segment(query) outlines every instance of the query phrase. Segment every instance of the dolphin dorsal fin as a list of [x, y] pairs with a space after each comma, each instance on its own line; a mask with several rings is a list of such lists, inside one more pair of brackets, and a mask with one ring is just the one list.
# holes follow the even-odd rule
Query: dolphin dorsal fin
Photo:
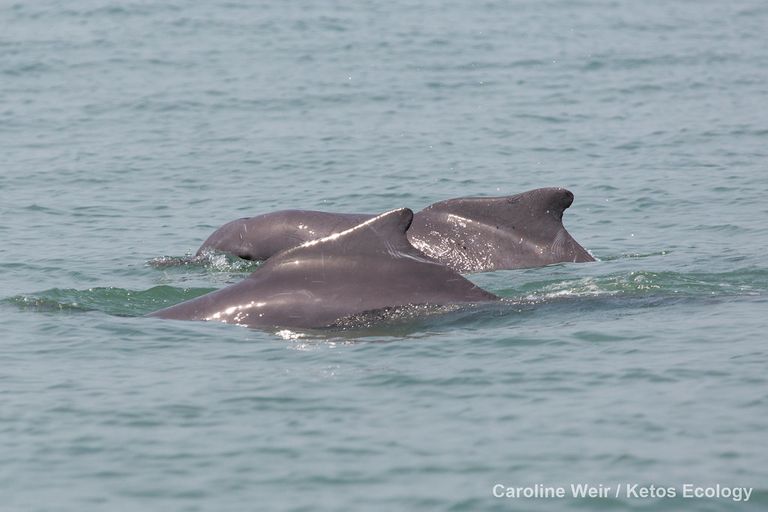
[[413, 220], [413, 211], [407, 208], [401, 208], [383, 213], [346, 230], [321, 238], [306, 242], [296, 247], [279, 253], [268, 260], [267, 264], [277, 265], [281, 261], [324, 254], [353, 252], [360, 255], [368, 255], [385, 254], [389, 256], [406, 256], [424, 258], [423, 254], [412, 246], [408, 240], [406, 233]]
[[432, 204], [422, 211], [427, 212], [440, 212], [486, 223], [500, 222], [506, 224], [514, 223], [532, 217], [545, 218], [550, 215], [557, 223], [562, 220], [563, 212], [572, 204], [574, 196], [569, 190], [562, 188], [539, 188], [511, 196], [493, 197], [475, 197], [452, 199]]
[[401, 208], [383, 213], [346, 230], [332, 234], [326, 237], [304, 243], [301, 247], [308, 247], [333, 243], [341, 244], [347, 247], [355, 246], [356, 250], [362, 250], [362, 252], [371, 252], [366, 249], [375, 249], [379, 246], [391, 247], [394, 245], [399, 246], [404, 243], [409, 245], [406, 233], [412, 222], [414, 213], [408, 208]]

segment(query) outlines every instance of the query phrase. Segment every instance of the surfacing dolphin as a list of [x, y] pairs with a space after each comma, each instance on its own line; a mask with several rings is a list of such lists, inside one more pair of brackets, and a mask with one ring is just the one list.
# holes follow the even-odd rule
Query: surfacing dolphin
[[[459, 198], [434, 203], [416, 214], [407, 235], [412, 244], [431, 258], [461, 273], [467, 273], [541, 266], [561, 262], [587, 262], [595, 260], [568, 232], [562, 224], [563, 211], [573, 203], [574, 195], [564, 188], [540, 188], [512, 196], [496, 197]], [[196, 257], [213, 250], [228, 253], [248, 260], [265, 260], [282, 250], [350, 228], [375, 216], [368, 214], [345, 214], [303, 210], [285, 210], [232, 221], [217, 229], [198, 249]]]
[[344, 318], [386, 308], [410, 305], [440, 306], [498, 301], [498, 297], [478, 287], [451, 269], [425, 256], [409, 243], [406, 233], [413, 220], [413, 212], [405, 207], [366, 220], [351, 228], [303, 244], [276, 254], [243, 281], [228, 287], [148, 315], [168, 319], [217, 321], [253, 327], [319, 328], [333, 325]]

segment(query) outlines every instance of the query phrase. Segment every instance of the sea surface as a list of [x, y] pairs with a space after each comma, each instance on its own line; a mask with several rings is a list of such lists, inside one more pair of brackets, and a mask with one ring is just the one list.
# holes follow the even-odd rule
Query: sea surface
[[[768, 4], [761, 0], [727, 1], [309, 1], [0, 1], [0, 511], [244, 511], [768, 510], [768, 86]], [[564, 217], [566, 228], [600, 261], [473, 275], [471, 280], [506, 299], [505, 307], [466, 314], [431, 315], [350, 330], [300, 332], [143, 318], [143, 314], [241, 280], [259, 265], [221, 257], [179, 266], [217, 226], [239, 217], [292, 208], [375, 213], [406, 206], [416, 210], [451, 197], [508, 195], [544, 186], [567, 186], [577, 198]], [[749, 501], [681, 496], [685, 485], [753, 488]], [[493, 486], [567, 488], [563, 498], [495, 498]], [[610, 487], [610, 497], [574, 498], [570, 484]], [[666, 496], [633, 496], [625, 486], [673, 488]]]

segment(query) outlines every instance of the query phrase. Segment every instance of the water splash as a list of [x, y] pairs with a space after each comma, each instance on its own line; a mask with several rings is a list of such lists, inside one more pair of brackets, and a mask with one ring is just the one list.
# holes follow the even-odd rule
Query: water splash
[[197, 267], [216, 272], [251, 272], [257, 269], [262, 262], [246, 260], [224, 253], [213, 251], [205, 251], [198, 255], [194, 255], [188, 254], [184, 256], [162, 256], [151, 259], [147, 261], [147, 265], [159, 269], [171, 269], [175, 268], [182, 269], [189, 267]]

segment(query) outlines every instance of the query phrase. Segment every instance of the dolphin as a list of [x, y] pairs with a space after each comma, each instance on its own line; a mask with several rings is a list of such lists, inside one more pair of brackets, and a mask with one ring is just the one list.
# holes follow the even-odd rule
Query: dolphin
[[[563, 212], [573, 203], [574, 195], [564, 188], [541, 188], [510, 196], [457, 198], [435, 203], [416, 213], [407, 235], [412, 244], [429, 257], [462, 273], [467, 273], [542, 266], [562, 262], [587, 262], [595, 260], [566, 230], [562, 222]], [[284, 210], [232, 221], [222, 226], [206, 239], [195, 255], [199, 257], [210, 251], [220, 251], [251, 260], [265, 260], [282, 250], [350, 228], [375, 216], [368, 214], [349, 214], [302, 210]]]
[[416, 215], [409, 234], [412, 244], [427, 255], [462, 273], [466, 273], [542, 266], [562, 262], [587, 262], [596, 260], [568, 233], [562, 222], [563, 213], [573, 203], [574, 197], [570, 191], [563, 188], [541, 188], [515, 195], [499, 197], [458, 198], [435, 203], [422, 210]]
[[196, 252], [196, 257], [201, 256], [210, 251], [224, 252], [247, 260], [262, 261], [283, 250], [294, 247], [311, 240], [325, 237], [337, 232], [344, 231], [376, 216], [375, 215], [334, 213], [308, 210], [282, 210], [252, 217], [242, 218], [226, 223], [211, 234]]
[[274, 255], [242, 282], [148, 315], [168, 319], [217, 321], [253, 327], [318, 328], [331, 326], [348, 317], [393, 307], [413, 305], [441, 306], [482, 303], [501, 300], [496, 296], [478, 287], [451, 269], [424, 255], [409, 242], [406, 233], [413, 220], [413, 211], [403, 208], [378, 215], [341, 232], [307, 242]]

